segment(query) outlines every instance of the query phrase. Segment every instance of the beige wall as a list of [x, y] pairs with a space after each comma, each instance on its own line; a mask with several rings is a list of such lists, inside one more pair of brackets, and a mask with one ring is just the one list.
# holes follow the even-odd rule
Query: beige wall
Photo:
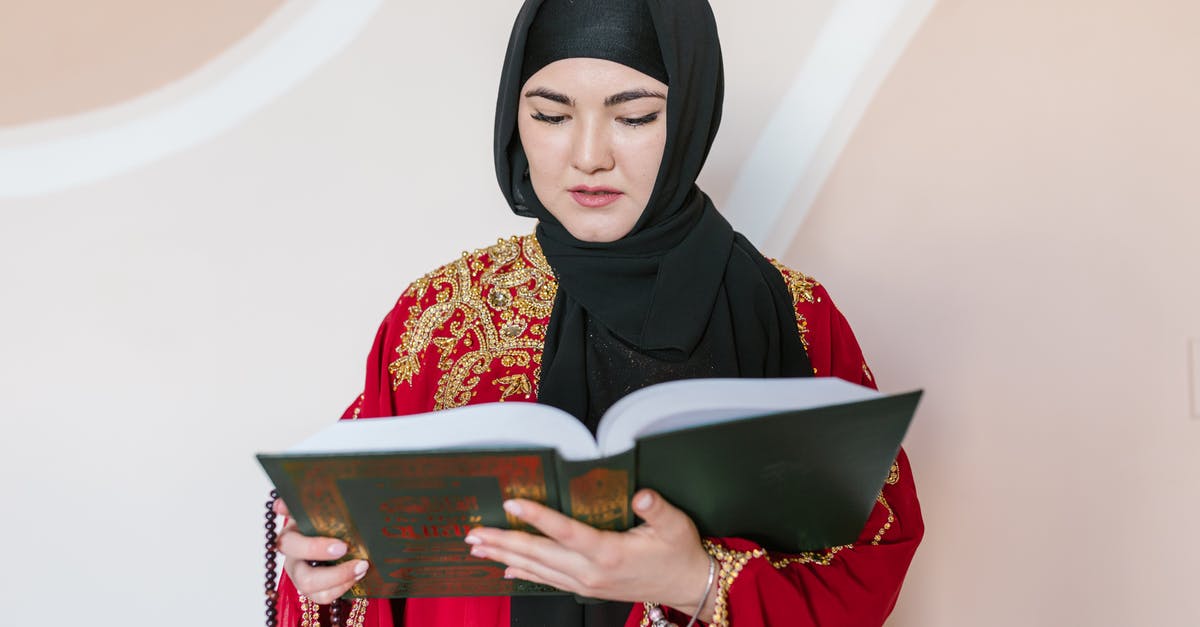
[[909, 440], [929, 530], [892, 624], [899, 626], [1133, 625], [1180, 626], [1200, 624], [1197, 461], [1200, 457], [1200, 420], [1190, 418], [1186, 338], [1200, 336], [1200, 126], [1199, 4], [1172, 0], [1132, 2], [958, 0], [939, 3], [876, 97], [785, 259], [823, 279], [852, 321], [885, 389], [925, 386], [929, 394]]
[[77, 0], [6, 0], [0, 8], [0, 128], [84, 112], [135, 98], [192, 72], [250, 32], [282, 4], [283, 0], [114, 0], [81, 2]]

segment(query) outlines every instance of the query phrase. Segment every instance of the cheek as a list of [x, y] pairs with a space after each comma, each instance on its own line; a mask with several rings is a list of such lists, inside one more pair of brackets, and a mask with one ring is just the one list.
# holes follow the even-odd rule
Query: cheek
[[665, 145], [665, 134], [660, 134], [655, 136], [640, 138], [636, 142], [632, 142], [627, 146], [626, 155], [626, 162], [631, 165], [630, 178], [635, 180], [638, 187], [646, 201], [651, 192], [660, 167]]
[[563, 159], [561, 142], [552, 133], [548, 133], [540, 123], [531, 120], [523, 121], [519, 126], [520, 139], [530, 166], [531, 176], [539, 176], [551, 173], [555, 170], [555, 164], [561, 163]]

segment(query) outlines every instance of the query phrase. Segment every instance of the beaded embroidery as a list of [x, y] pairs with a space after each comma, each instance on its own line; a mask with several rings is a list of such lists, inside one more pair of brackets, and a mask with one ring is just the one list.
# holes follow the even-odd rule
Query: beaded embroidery
[[[320, 606], [301, 594], [299, 598], [301, 617], [300, 627], [321, 627], [319, 610]], [[346, 627], [363, 627], [369, 600], [360, 598], [354, 600], [348, 616], [345, 623]]]
[[434, 396], [434, 410], [463, 406], [470, 402], [485, 374], [499, 374], [488, 381], [499, 388], [501, 400], [518, 394], [528, 398], [536, 389], [541, 365], [535, 367], [532, 381], [522, 373], [506, 373], [511, 369], [526, 369], [532, 364], [540, 364], [544, 344], [545, 320], [549, 318], [557, 285], [535, 237], [529, 236], [509, 238], [481, 251], [463, 254], [462, 258], [423, 277], [412, 285], [406, 295], [414, 298], [395, 359], [389, 366], [394, 391], [406, 383], [410, 384], [421, 370], [421, 354], [432, 345], [438, 350], [437, 368], [441, 373]]
[[791, 269], [783, 265], [776, 260], [770, 259], [771, 262], [782, 274], [795, 303], [805, 302], [811, 304], [818, 302], [814, 297], [813, 289], [821, 284], [816, 280], [800, 272]]

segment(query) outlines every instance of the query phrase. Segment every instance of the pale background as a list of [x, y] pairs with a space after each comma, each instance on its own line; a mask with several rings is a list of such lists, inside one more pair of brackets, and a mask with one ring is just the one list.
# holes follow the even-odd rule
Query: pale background
[[[269, 487], [253, 459], [254, 451], [282, 448], [336, 417], [357, 393], [375, 326], [409, 280], [458, 254], [533, 226], [509, 215], [493, 180], [490, 147], [495, 84], [516, 0], [449, 2], [331, 0], [5, 0], [0, 3], [0, 464], [5, 605], [0, 623], [162, 625], [261, 624], [261, 506]], [[823, 281], [853, 324], [884, 390], [926, 387], [927, 398], [908, 440], [928, 529], [891, 627], [1200, 625], [1197, 461], [1200, 427], [1187, 341], [1200, 337], [1200, 121], [1200, 4], [1187, 0], [713, 0], [725, 46], [729, 90], [726, 122], [702, 182], [735, 223], [770, 253]]]

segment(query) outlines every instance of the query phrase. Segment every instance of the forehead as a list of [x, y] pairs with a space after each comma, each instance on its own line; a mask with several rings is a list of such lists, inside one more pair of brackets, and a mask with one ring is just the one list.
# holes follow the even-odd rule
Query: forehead
[[563, 92], [578, 98], [586, 94], [596, 93], [606, 97], [614, 93], [631, 89], [644, 89], [666, 93], [667, 85], [650, 76], [623, 64], [604, 59], [577, 57], [554, 61], [533, 74], [524, 86], [525, 90], [541, 87]]

